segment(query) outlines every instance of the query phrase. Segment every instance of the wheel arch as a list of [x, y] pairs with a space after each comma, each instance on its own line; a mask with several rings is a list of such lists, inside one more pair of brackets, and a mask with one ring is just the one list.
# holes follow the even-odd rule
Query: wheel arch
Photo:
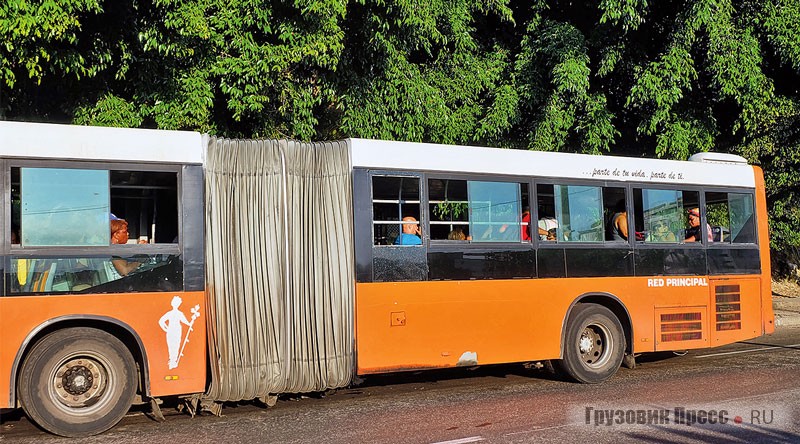
[[579, 304], [593, 303], [604, 307], [612, 311], [622, 325], [626, 343], [625, 352], [630, 354], [633, 350], [633, 326], [629, 311], [619, 298], [610, 293], [600, 292], [584, 293], [579, 296], [570, 304], [562, 321], [561, 334], [560, 359], [564, 357], [564, 349], [566, 342], [565, 338], [567, 322], [572, 313], [573, 309]]
[[12, 365], [10, 379], [9, 405], [17, 405], [17, 383], [19, 375], [19, 368], [26, 357], [35, 344], [46, 335], [59, 330], [78, 327], [86, 327], [93, 328], [107, 332], [121, 340], [131, 353], [139, 367], [137, 377], [144, 396], [150, 396], [150, 383], [147, 354], [141, 338], [127, 323], [111, 317], [92, 315], [68, 315], [51, 319], [39, 325], [29, 332], [18, 351]]

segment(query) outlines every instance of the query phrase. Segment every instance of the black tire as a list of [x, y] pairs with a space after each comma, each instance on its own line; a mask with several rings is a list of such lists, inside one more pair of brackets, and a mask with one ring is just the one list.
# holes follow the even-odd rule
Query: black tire
[[608, 379], [616, 373], [622, 363], [626, 346], [622, 325], [615, 315], [608, 308], [595, 304], [578, 304], [573, 309], [567, 321], [564, 337], [563, 358], [554, 362], [560, 373], [578, 382], [594, 384], [602, 382]]
[[97, 434], [107, 430], [119, 422], [131, 406], [136, 390], [136, 365], [131, 353], [121, 341], [109, 333], [97, 329], [81, 327], [61, 330], [49, 334], [37, 342], [23, 362], [18, 381], [18, 392], [21, 405], [31, 420], [49, 432], [66, 437], [83, 437]]

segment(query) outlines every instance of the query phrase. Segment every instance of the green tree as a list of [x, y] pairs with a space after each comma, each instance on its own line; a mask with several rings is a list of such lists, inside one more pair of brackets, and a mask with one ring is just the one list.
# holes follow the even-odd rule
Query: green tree
[[291, 1], [223, 0], [176, 1], [6, 0], [0, 7], [0, 118], [86, 124], [197, 130], [234, 137], [288, 137], [306, 140], [357, 136], [362, 137], [684, 159], [696, 152], [710, 150], [741, 154], [764, 169], [767, 183], [774, 256], [779, 264], [800, 248], [798, 111], [800, 104], [800, 3], [796, 0], [688, 0], [684, 2], [650, 2], [646, 0], [550, 1], [491, 0], [477, 3], [465, 0], [295, 0]]
[[347, 36], [342, 62], [333, 75], [341, 95], [342, 118], [341, 129], [342, 134], [362, 137], [446, 143], [470, 143], [477, 139], [487, 125], [486, 109], [505, 90], [504, 73], [510, 62], [510, 52], [494, 37], [485, 35], [486, 20], [503, 28], [514, 26], [511, 11], [503, 1], [476, 2], [469, 0], [401, 0], [393, 2], [362, 0], [351, 3], [346, 22]]

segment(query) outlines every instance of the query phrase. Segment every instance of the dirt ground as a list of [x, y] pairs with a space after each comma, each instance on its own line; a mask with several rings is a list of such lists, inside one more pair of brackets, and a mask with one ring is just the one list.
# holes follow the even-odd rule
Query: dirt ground
[[786, 297], [800, 297], [800, 284], [797, 283], [797, 281], [789, 280], [772, 280], [772, 290], [773, 294]]

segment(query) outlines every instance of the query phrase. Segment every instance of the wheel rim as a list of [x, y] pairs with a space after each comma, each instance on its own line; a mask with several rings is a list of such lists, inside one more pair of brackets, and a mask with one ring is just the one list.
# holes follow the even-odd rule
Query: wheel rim
[[78, 355], [70, 355], [61, 360], [50, 376], [49, 395], [55, 406], [67, 414], [79, 416], [89, 415], [101, 410], [113, 401], [110, 382], [116, 377], [113, 367], [104, 356], [94, 353], [83, 352]]
[[584, 327], [578, 339], [578, 351], [581, 357], [581, 361], [586, 367], [594, 369], [601, 368], [607, 364], [611, 358], [614, 346], [611, 334], [607, 327], [601, 324], [594, 323]]

